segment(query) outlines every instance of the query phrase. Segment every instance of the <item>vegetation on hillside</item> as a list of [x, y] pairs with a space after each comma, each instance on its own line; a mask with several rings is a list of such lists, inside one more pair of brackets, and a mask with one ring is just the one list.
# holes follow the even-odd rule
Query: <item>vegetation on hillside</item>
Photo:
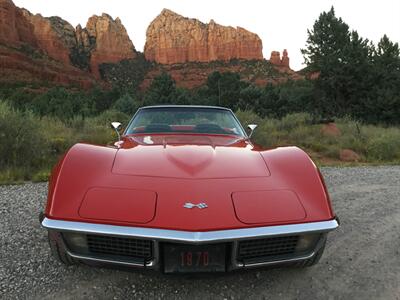
[[[40, 117], [29, 111], [22, 112], [11, 107], [6, 103], [0, 101], [0, 126], [2, 130], [0, 136], [0, 183], [8, 183], [26, 180], [42, 181], [47, 179], [52, 167], [68, 148], [79, 142], [86, 142], [105, 145], [113, 143], [117, 138], [114, 131], [109, 126], [110, 122], [118, 120], [126, 124], [131, 116], [116, 110], [107, 110], [96, 116], [84, 118], [77, 117], [62, 121], [55, 117]], [[346, 148], [352, 149], [361, 155], [361, 161], [367, 163], [400, 163], [400, 128], [369, 125], [363, 125], [348, 119], [340, 119], [336, 121], [342, 133], [340, 136], [332, 136], [321, 134], [321, 124], [313, 124], [311, 115], [306, 113], [289, 114], [281, 119], [269, 118], [263, 118], [253, 112], [240, 110], [236, 113], [243, 124], [258, 123], [259, 125], [253, 137], [254, 141], [266, 147], [271, 147], [290, 145], [296, 145], [301, 147], [305, 150], [318, 162], [324, 164], [338, 162], [340, 150]]]
[[138, 90], [140, 83], [143, 81], [146, 74], [153, 65], [153, 63], [146, 60], [143, 53], [138, 52], [135, 59], [128, 60], [124, 60], [118, 63], [114, 63], [104, 64], [100, 65], [100, 72], [103, 78], [114, 86], [120, 90], [131, 91]]

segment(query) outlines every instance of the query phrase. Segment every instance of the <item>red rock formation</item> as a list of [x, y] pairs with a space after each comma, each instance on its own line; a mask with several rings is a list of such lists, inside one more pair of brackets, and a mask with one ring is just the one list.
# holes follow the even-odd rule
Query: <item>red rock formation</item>
[[[71, 64], [70, 57], [70, 51], [76, 42], [74, 41], [76, 40], [68, 41], [63, 37], [67, 34], [72, 32], [74, 37], [74, 28], [70, 24], [63, 20], [55, 17], [51, 18], [43, 18], [40, 14], [32, 15], [28, 10], [22, 9], [23, 13], [27, 20], [33, 25], [35, 38], [36, 38], [39, 48], [50, 57], [54, 59], [62, 62], [67, 65]], [[62, 28], [56, 28], [56, 21], [62, 22]]]
[[270, 63], [276, 66], [288, 68], [290, 68], [289, 64], [289, 60], [288, 53], [286, 49], [284, 49], [283, 54], [281, 59], [280, 52], [278, 51], [272, 51], [271, 54], [270, 59]]
[[281, 65], [281, 63], [280, 52], [278, 51], [272, 51], [271, 54], [270, 59], [270, 63], [274, 65]]
[[[0, 63], [4, 68], [0, 74], [7, 76], [11, 76], [14, 69], [16, 77], [23, 81], [34, 81], [38, 79], [64, 84], [77, 84], [83, 86], [89, 86], [93, 79], [92, 75], [84, 71], [90, 71], [100, 80], [99, 65], [103, 63], [115, 63], [125, 59], [133, 59], [136, 55], [134, 47], [126, 31], [119, 18], [113, 20], [109, 15], [93, 16], [88, 20], [87, 28], [83, 29], [79, 26], [75, 29], [66, 21], [58, 17], [43, 17], [39, 14], [35, 15], [26, 10], [16, 7], [11, 0], [0, 0], [0, 44], [2, 55]], [[39, 67], [39, 58], [43, 66], [41, 71]], [[10, 78], [2, 78], [1, 82], [6, 81]], [[12, 49], [7, 50], [11, 45], [17, 52]], [[32, 73], [32, 79], [27, 75]], [[53, 60], [48, 61], [48, 57]]]
[[89, 73], [72, 66], [66, 65], [60, 62], [37, 58], [32, 57], [15, 49], [11, 49], [0, 45], [0, 82], [5, 82], [9, 83], [18, 82], [43, 82], [43, 81], [60, 85], [71, 86], [71, 85], [86, 89], [90, 88], [95, 85], [96, 81], [94, 77]]
[[83, 30], [80, 24], [78, 24], [76, 28], [76, 33], [75, 31], [76, 39], [78, 47], [80, 47], [84, 50], [86, 51], [90, 51], [91, 45], [88, 32], [87, 32], [86, 28], [84, 29]]
[[[98, 78], [100, 78], [99, 65], [103, 63], [115, 63], [125, 59], [131, 59], [136, 57], [135, 49], [126, 31], [119, 18], [113, 20], [108, 14], [102, 14], [102, 16], [92, 16], [88, 21], [85, 30], [77, 27], [77, 40], [82, 42], [85, 47], [91, 46], [91, 55], [90, 64], [93, 74]], [[95, 41], [93, 45], [91, 40]]]
[[361, 160], [361, 156], [352, 150], [350, 149], [341, 149], [339, 155], [341, 161], [350, 162], [357, 162]]
[[[32, 15], [26, 10], [16, 7], [11, 0], [0, 0], [0, 82], [37, 82], [44, 81], [64, 85], [72, 85], [87, 88], [94, 85], [95, 80], [92, 75], [77, 68], [71, 66], [69, 57], [71, 48], [75, 47], [76, 43], [74, 29], [69, 23], [57, 17], [45, 18], [39, 15]], [[54, 59], [49, 61], [48, 57]]]
[[6, 44], [10, 46], [19, 46], [22, 44], [28, 44], [34, 47], [36, 46], [36, 42], [35, 38], [33, 34], [33, 26], [29, 22], [23, 15], [22, 10], [15, 6], [11, 0], [0, 0], [0, 43]]
[[327, 123], [329, 124], [324, 124], [321, 128], [321, 133], [327, 136], [332, 136], [336, 137], [341, 135], [341, 131], [340, 130], [336, 125], [335, 123]]
[[[57, 84], [78, 86], [87, 88], [96, 83], [104, 84], [100, 77], [99, 65], [103, 63], [116, 63], [125, 59], [134, 59], [137, 55], [134, 47], [120, 19], [113, 20], [109, 15], [94, 16], [89, 19], [85, 29], [78, 25], [75, 30], [69, 23], [57, 17], [46, 18], [39, 15], [33, 15], [27, 11], [16, 7], [11, 0], [0, 0], [0, 82], [36, 82], [45, 81]], [[227, 72], [236, 72], [242, 75], [242, 79], [262, 86], [268, 83], [277, 83], [285, 81], [289, 78], [295, 80], [303, 77], [289, 68], [289, 60], [286, 49], [281, 59], [279, 52], [272, 52], [271, 61], [282, 76], [271, 73], [271, 65], [262, 57], [262, 43], [258, 36], [240, 27], [236, 28], [219, 25], [212, 20], [207, 25], [197, 20], [185, 18], [169, 10], [165, 10], [148, 26], [145, 50], [145, 58], [161, 63], [154, 64], [145, 76], [141, 87], [145, 88], [159, 72], [168, 72], [176, 81], [178, 86], [192, 88], [202, 86], [212, 71]], [[241, 59], [236, 63], [229, 63], [229, 59]], [[219, 61], [210, 65], [209, 61]]]
[[239, 27], [237, 28], [222, 26], [211, 20], [209, 24], [205, 24], [195, 19], [186, 18], [169, 10], [164, 9], [158, 17], [152, 21], [147, 30], [146, 35], [146, 43], [144, 51], [146, 59], [163, 64], [171, 64], [189, 62], [208, 62], [217, 60], [244, 59], [263, 59], [262, 52], [262, 43], [260, 39], [257, 35]]
[[287, 49], [284, 49], [282, 57], [281, 64], [282, 66], [290, 68], [289, 67], [289, 59]]

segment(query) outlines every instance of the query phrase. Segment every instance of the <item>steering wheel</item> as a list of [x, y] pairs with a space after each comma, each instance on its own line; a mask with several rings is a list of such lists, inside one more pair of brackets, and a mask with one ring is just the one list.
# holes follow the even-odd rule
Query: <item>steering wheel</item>
[[199, 124], [195, 126], [195, 131], [201, 133], [209, 133], [222, 134], [227, 132], [223, 129], [223, 128], [216, 124], [211, 123], [208, 123], [204, 124]]
[[170, 132], [172, 131], [171, 127], [168, 124], [154, 123], [146, 126], [144, 132], [155, 133]]

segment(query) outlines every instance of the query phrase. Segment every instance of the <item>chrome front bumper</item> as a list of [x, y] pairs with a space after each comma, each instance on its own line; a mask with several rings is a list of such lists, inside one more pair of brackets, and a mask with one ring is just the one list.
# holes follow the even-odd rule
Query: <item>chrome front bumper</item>
[[239, 241], [262, 238], [275, 237], [297, 234], [318, 233], [325, 234], [337, 228], [340, 225], [337, 219], [327, 221], [297, 224], [272, 226], [213, 231], [201, 232], [195, 232], [161, 229], [110, 225], [68, 221], [56, 220], [45, 217], [41, 219], [41, 225], [46, 229], [59, 232], [74, 232], [90, 234], [96, 234], [119, 237], [143, 238], [154, 241], [154, 259], [144, 264], [145, 265], [124, 261], [106, 259], [73, 253], [66, 247], [66, 251], [70, 256], [80, 260], [114, 264], [116, 265], [142, 267], [158, 269], [160, 260], [159, 247], [160, 242], [169, 242], [191, 244], [205, 244], [227, 242], [231, 242], [232, 246], [231, 265], [228, 269], [233, 269], [262, 266], [276, 264], [295, 262], [305, 260], [313, 257], [323, 245], [322, 238], [316, 245], [313, 250], [305, 255], [278, 260], [259, 263], [247, 264], [241, 263], [236, 260], [236, 253]]

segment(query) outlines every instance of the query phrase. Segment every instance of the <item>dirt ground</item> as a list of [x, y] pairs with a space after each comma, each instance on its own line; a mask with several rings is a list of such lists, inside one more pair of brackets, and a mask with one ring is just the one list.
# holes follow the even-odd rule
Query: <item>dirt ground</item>
[[271, 269], [259, 269], [222, 274], [191, 276], [164, 275], [156, 272], [131, 272], [82, 266], [65, 267], [54, 260], [50, 255], [45, 231], [39, 227], [38, 214], [43, 208], [47, 189], [46, 184], [29, 184], [0, 187], [0, 299], [125, 299], [129, 298], [142, 299], [210, 299], [400, 299], [400, 166], [383, 166], [379, 167], [322, 168], [332, 199], [334, 208], [341, 220], [341, 227], [329, 235], [326, 250], [319, 264], [313, 267], [304, 269], [287, 268]]

